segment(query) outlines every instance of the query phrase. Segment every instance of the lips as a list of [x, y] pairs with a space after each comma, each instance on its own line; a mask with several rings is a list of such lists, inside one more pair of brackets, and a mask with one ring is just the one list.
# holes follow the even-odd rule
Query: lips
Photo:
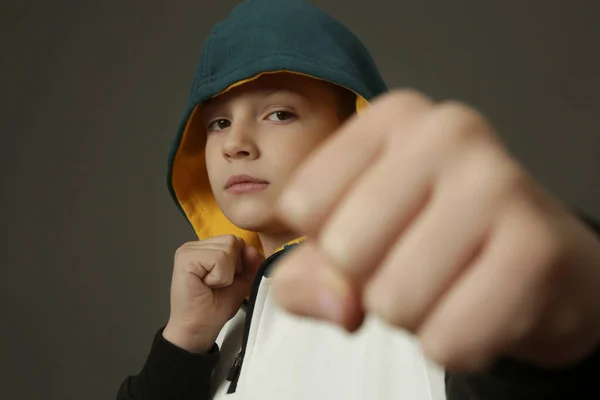
[[251, 184], [262, 185], [269, 184], [269, 182], [264, 180], [259, 179], [248, 175], [234, 175], [229, 178], [225, 185], [226, 190], [231, 188], [232, 186], [246, 184]]

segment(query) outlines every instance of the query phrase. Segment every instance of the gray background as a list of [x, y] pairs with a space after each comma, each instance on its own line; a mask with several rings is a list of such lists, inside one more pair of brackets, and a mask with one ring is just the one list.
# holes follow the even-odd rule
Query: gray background
[[[223, 18], [236, 1], [8, 1], [0, 5], [0, 67], [2, 180], [1, 227], [0, 399], [112, 399], [124, 377], [140, 370], [155, 331], [168, 317], [168, 291], [174, 249], [194, 236], [168, 197], [164, 178], [168, 146], [178, 124], [204, 38], [214, 23]], [[313, 1], [346, 23], [367, 44], [390, 86], [413, 86], [437, 98], [456, 98], [475, 104], [493, 121], [510, 148], [546, 187], [569, 203], [600, 217], [600, 109], [599, 2], [590, 1], [459, 1], [317, 0]]]

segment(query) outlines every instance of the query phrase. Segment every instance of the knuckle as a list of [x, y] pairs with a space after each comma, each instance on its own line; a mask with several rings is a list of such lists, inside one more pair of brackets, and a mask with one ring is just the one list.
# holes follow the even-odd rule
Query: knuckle
[[522, 194], [527, 193], [530, 189], [533, 183], [530, 176], [525, 172], [516, 164], [516, 163], [512, 163], [509, 165], [507, 165], [503, 171], [503, 177], [502, 182], [505, 188], [512, 193]]
[[231, 234], [226, 234], [228, 235], [223, 235], [223, 243], [227, 246], [231, 248], [232, 248], [236, 245], [238, 240], [236, 236]]
[[367, 311], [377, 316], [386, 322], [394, 326], [400, 327], [410, 332], [416, 332], [420, 322], [419, 314], [417, 310], [410, 310], [407, 308], [400, 309], [397, 305], [403, 302], [395, 297], [397, 296], [390, 296], [389, 293], [384, 293], [380, 291], [367, 289], [364, 296], [364, 306]]
[[233, 284], [234, 279], [232, 274], [230, 273], [229, 273], [225, 275], [223, 279], [223, 283], [225, 286], [229, 286], [229, 285]]
[[466, 104], [456, 100], [447, 100], [439, 105], [436, 111], [438, 120], [441, 125], [447, 127], [444, 131], [445, 135], [450, 134], [453, 139], [461, 139], [473, 136], [488, 135], [493, 132], [485, 117], [477, 110]]
[[495, 165], [491, 164], [487, 167], [492, 171], [488, 174], [494, 176], [493, 182], [490, 184], [495, 186], [496, 190], [499, 194], [498, 198], [500, 199], [502, 194], [511, 196], [517, 194], [525, 193], [531, 182], [528, 176], [519, 168], [517, 164], [510, 162], [508, 162], [501, 165]]
[[413, 88], [403, 88], [401, 89], [395, 89], [389, 92], [386, 96], [390, 101], [397, 104], [400, 103], [420, 101], [428, 102], [429, 100], [426, 95], [419, 91]]
[[190, 242], [186, 242], [178, 247], [175, 252], [176, 254], [186, 250], [190, 245]]
[[229, 258], [229, 254], [227, 251], [223, 250], [215, 250], [214, 257], [214, 263], [219, 266], [222, 266], [226, 264]]
[[557, 267], [567, 264], [558, 262], [568, 251], [568, 247], [567, 240], [563, 237], [563, 233], [558, 231], [552, 224], [551, 222], [538, 216], [538, 226], [534, 227], [532, 230], [533, 237], [539, 238], [533, 242], [538, 253], [543, 261], [536, 264], [543, 266], [543, 265], [548, 265]]
[[177, 248], [176, 252], [180, 251], [184, 251], [189, 249], [192, 248], [198, 244], [198, 242], [196, 241], [187, 241]]
[[498, 201], [504, 201], [507, 195], [511, 194], [523, 189], [525, 185], [526, 178], [517, 165], [495, 150], [490, 151], [488, 149], [480, 151], [465, 162], [457, 172], [456, 183], [457, 187], [466, 186], [464, 190], [474, 194], [481, 193], [489, 193], [492, 198]]
[[191, 246], [191, 243], [193, 242], [187, 242], [177, 248], [174, 254], [174, 259], [177, 261], [181, 259], [184, 255], [186, 253], [187, 253]]
[[570, 242], [566, 237], [567, 233], [542, 211], [531, 211], [532, 201], [524, 192], [512, 197], [511, 202], [505, 212], [506, 228], [501, 232], [502, 236], [497, 240], [513, 241], [515, 254], [519, 257], [520, 263], [510, 263], [505, 266], [507, 273], [513, 276], [518, 276], [521, 281], [528, 286], [536, 288], [543, 287], [551, 287], [556, 284], [565, 273], [564, 268], [570, 264], [564, 260], [569, 257], [569, 251]]
[[388, 94], [384, 95], [381, 101], [386, 107], [391, 109], [396, 112], [400, 109], [421, 107], [431, 105], [431, 100], [426, 95], [412, 88], [405, 88], [403, 89], [396, 89], [389, 92]]
[[222, 265], [218, 265], [209, 273], [215, 278], [216, 282], [219, 286], [228, 286], [232, 284], [234, 279], [233, 278], [233, 272]]
[[446, 100], [440, 103], [438, 107], [440, 111], [460, 121], [464, 121], [470, 123], [479, 123], [480, 120], [483, 120], [483, 116], [476, 109], [465, 103], [458, 100], [452, 99], [450, 100]]
[[223, 279], [223, 275], [221, 269], [216, 266], [215, 267], [211, 269], [209, 273], [212, 278], [214, 279], [215, 283], [220, 284], [222, 283]]
[[439, 365], [449, 368], [447, 367], [457, 366], [459, 363], [454, 354], [451, 344], [444, 335], [432, 334], [428, 334], [422, 335], [421, 333], [418, 337], [421, 347], [425, 355], [430, 359]]

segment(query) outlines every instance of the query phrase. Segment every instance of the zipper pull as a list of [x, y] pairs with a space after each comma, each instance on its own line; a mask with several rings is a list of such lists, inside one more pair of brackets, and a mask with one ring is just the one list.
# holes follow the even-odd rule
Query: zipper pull
[[241, 354], [241, 350], [236, 356], [234, 360], [233, 364], [230, 369], [227, 376], [227, 381], [232, 382], [237, 376], [241, 367], [241, 361], [242, 359]]

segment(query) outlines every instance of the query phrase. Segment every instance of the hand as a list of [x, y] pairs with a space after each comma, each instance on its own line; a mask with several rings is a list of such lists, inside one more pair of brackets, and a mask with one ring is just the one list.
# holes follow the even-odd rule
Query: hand
[[202, 241], [186, 243], [176, 251], [171, 288], [171, 310], [169, 320], [163, 332], [163, 337], [179, 347], [191, 352], [198, 353], [208, 352], [225, 323], [234, 316], [249, 293], [254, 277], [263, 258], [255, 248], [245, 244], [242, 239], [231, 235], [210, 238]]
[[333, 321], [351, 331], [360, 327], [365, 311], [417, 335], [427, 355], [449, 370], [480, 370], [499, 356], [509, 355], [542, 366], [562, 366], [578, 361], [597, 348], [600, 340], [600, 241], [556, 200], [537, 186], [516, 161], [507, 152], [483, 117], [467, 106], [452, 102], [437, 104], [413, 91], [396, 91], [378, 100], [363, 114], [351, 120], [304, 163], [282, 196], [279, 215], [294, 229], [307, 234], [310, 240], [283, 260], [273, 274], [274, 297], [289, 312]]

